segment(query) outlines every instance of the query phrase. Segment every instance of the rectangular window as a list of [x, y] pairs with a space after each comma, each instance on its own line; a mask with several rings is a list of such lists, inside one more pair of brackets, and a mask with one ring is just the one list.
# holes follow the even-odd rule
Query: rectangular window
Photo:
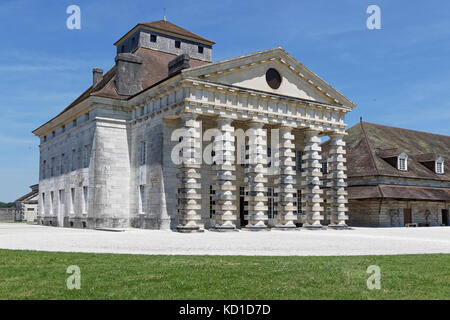
[[146, 143], [145, 141], [141, 141], [140, 148], [140, 165], [145, 165], [146, 163], [147, 154], [146, 149]]
[[65, 125], [63, 125], [62, 128], [62, 132], [64, 133], [66, 129]]
[[77, 125], [77, 121], [75, 118], [72, 122], [72, 127], [76, 127]]
[[72, 153], [71, 166], [72, 164], [71, 170], [73, 171], [77, 169], [76, 166], [76, 149], [74, 149], [73, 148]]
[[52, 131], [52, 138], [54, 138], [56, 134], [55, 131]]
[[65, 205], [65, 191], [63, 190], [59, 190], [59, 211], [60, 213], [64, 213]]
[[210, 218], [213, 218], [215, 214], [214, 206], [215, 204], [215, 199], [214, 201], [215, 195], [215, 190], [213, 190], [213, 186], [211, 184], [210, 186], [210, 195], [209, 200], [210, 205], [209, 206], [210, 214]]
[[301, 160], [302, 154], [302, 152], [297, 150], [296, 152], [295, 150], [296, 160], [295, 158], [296, 166], [296, 171], [301, 171], [301, 164], [302, 158]]
[[267, 166], [269, 169], [272, 165], [272, 151], [270, 147], [268, 147], [267, 150]]
[[404, 158], [399, 158], [399, 170], [404, 171], [406, 171], [406, 159]]
[[90, 113], [86, 113], [85, 116], [85, 121], [88, 121], [90, 118]]
[[70, 212], [73, 213], [74, 213], [75, 209], [74, 211], [75, 201], [75, 188], [71, 188], [70, 207]]
[[297, 192], [297, 213], [300, 214], [302, 213], [302, 211], [301, 204], [302, 206], [301, 197], [301, 189], [298, 189]]
[[55, 165], [55, 157], [52, 157], [51, 160], [51, 164], [50, 173], [51, 177], [53, 177], [55, 172], [54, 171], [55, 167], [54, 169]]
[[47, 166], [46, 160], [44, 160], [42, 166], [42, 179], [45, 179], [46, 177], [46, 164]]
[[175, 48], [180, 48], [181, 44], [181, 42], [179, 41], [175, 41]]
[[54, 193], [55, 192], [51, 191], [50, 196], [50, 200], [49, 211], [51, 215], [53, 215], [53, 211], [54, 197]]
[[436, 162], [436, 173], [439, 174], [443, 174], [444, 172], [444, 163], [440, 161]]
[[328, 163], [326, 162], [322, 162], [322, 166], [321, 171], [323, 174], [328, 174]]
[[41, 214], [42, 216], [45, 215], [45, 198], [46, 194], [44, 193], [42, 193], [41, 208]]
[[156, 42], [157, 40], [157, 36], [155, 35], [151, 35], [150, 38], [151, 43], [152, 42]]
[[89, 145], [84, 145], [83, 156], [83, 166], [84, 168], [88, 168], [89, 166]]
[[44, 136], [44, 142], [47, 142], [47, 136]]
[[139, 188], [139, 214], [145, 214], [144, 204], [145, 198], [145, 187], [144, 185], [140, 185]]
[[61, 155], [60, 166], [60, 173], [61, 175], [65, 173], [64, 170], [65, 170], [64, 166], [65, 158], [65, 154], [63, 154]]
[[203, 54], [204, 50], [205, 49], [201, 46], [198, 46], [198, 52], [199, 54]]
[[89, 187], [85, 186], [83, 188], [83, 204], [82, 202], [83, 208], [83, 214], [87, 214], [88, 210], [88, 188]]

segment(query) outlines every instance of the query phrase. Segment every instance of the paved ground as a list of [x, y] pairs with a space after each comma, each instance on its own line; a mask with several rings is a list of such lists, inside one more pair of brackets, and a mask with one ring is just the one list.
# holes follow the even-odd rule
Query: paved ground
[[123, 232], [115, 232], [49, 227], [16, 223], [0, 223], [0, 248], [10, 249], [77, 252], [116, 253], [149, 254], [224, 255], [296, 255], [300, 256], [361, 255], [440, 253], [450, 253], [450, 227], [412, 228], [356, 228], [352, 230], [338, 231], [333, 230], [313, 231], [304, 230], [287, 232], [283, 231], [257, 232], [246, 231], [227, 233], [208, 232], [192, 234], [182, 234], [170, 231], [161, 231], [130, 229]]

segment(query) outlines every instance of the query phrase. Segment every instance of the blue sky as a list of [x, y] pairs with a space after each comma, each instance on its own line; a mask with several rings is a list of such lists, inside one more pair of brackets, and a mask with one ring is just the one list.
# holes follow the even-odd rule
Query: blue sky
[[[162, 19], [165, 7], [168, 20], [216, 42], [213, 53], [215, 61], [278, 46], [282, 47], [357, 104], [357, 108], [347, 116], [346, 121], [352, 127], [362, 116], [365, 121], [450, 135], [450, 2], [445, 0], [417, 1], [397, 0], [393, 1], [363, 0], [230, 1], [198, 0], [185, 1], [115, 0], [76, 1], [54, 0], [1, 0], [0, 5], [0, 96], [0, 201], [12, 201], [28, 191], [28, 186], [37, 183], [39, 159], [38, 139], [30, 132], [57, 114], [90, 85], [93, 66], [107, 70], [114, 64], [115, 48], [112, 44], [138, 23]], [[66, 8], [73, 3], [81, 7], [81, 30], [69, 30], [66, 26]], [[381, 30], [366, 29], [367, 7], [374, 4], [381, 8]]]

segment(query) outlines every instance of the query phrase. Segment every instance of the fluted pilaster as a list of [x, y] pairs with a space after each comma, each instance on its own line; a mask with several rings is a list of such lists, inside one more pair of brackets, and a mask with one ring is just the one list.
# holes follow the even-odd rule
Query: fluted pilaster
[[234, 174], [235, 170], [235, 162], [234, 127], [231, 126], [232, 119], [228, 118], [218, 118], [217, 123], [220, 134], [216, 136], [213, 145], [213, 149], [215, 153], [214, 160], [215, 164], [213, 167], [216, 173], [215, 178], [216, 182], [213, 188], [215, 191], [215, 230], [220, 231], [232, 231], [236, 230], [235, 222], [237, 218], [236, 213], [236, 207], [235, 203], [236, 197], [235, 193], [236, 189], [235, 183], [236, 177]]
[[197, 223], [201, 219], [201, 215], [198, 213], [201, 209], [201, 192], [200, 194], [201, 185], [200, 181], [201, 177], [200, 171], [201, 165], [201, 146], [200, 135], [201, 125], [195, 114], [183, 114], [182, 119], [184, 122], [184, 128], [186, 131], [183, 137], [183, 144], [181, 162], [178, 177], [180, 180], [177, 197], [179, 201], [177, 218], [179, 223], [175, 231], [182, 232], [195, 232], [202, 231]]
[[303, 223], [303, 228], [322, 228], [321, 221], [324, 217], [321, 213], [325, 210], [322, 205], [323, 201], [322, 197], [323, 191], [320, 187], [321, 183], [320, 178], [322, 177], [321, 168], [321, 149], [320, 144], [321, 140], [319, 136], [319, 131], [313, 130], [307, 130], [305, 133], [305, 145], [302, 158], [303, 162], [302, 167], [302, 179], [301, 183], [302, 187], [302, 210], [304, 214]]
[[342, 134], [330, 135], [330, 144], [328, 173], [327, 177], [328, 181], [327, 185], [329, 188], [327, 191], [327, 201], [331, 207], [331, 215], [329, 228], [347, 228], [346, 220], [348, 220], [347, 214], [348, 210], [347, 203], [348, 203], [347, 196], [347, 191], [345, 190], [347, 177], [345, 173], [346, 169], [347, 169], [345, 165], [346, 161], [345, 154], [346, 154], [345, 147], [345, 142]]
[[257, 122], [249, 123], [250, 127], [247, 132], [249, 145], [249, 149], [245, 152], [249, 155], [248, 164], [248, 168], [245, 169], [246, 175], [245, 181], [247, 184], [245, 191], [249, 193], [244, 197], [248, 203], [247, 209], [248, 211], [248, 225], [245, 227], [250, 230], [267, 230], [267, 222], [268, 218], [267, 213], [268, 209], [267, 202], [268, 201], [266, 184], [268, 179], [265, 176], [267, 172], [267, 134], [263, 127], [263, 123]]

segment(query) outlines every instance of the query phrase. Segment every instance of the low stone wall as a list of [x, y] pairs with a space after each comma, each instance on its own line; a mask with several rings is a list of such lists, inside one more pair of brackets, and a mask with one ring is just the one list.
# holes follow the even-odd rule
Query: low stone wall
[[7, 221], [7, 222], [16, 220], [16, 209], [14, 208], [0, 208], [0, 221], [4, 222]]

